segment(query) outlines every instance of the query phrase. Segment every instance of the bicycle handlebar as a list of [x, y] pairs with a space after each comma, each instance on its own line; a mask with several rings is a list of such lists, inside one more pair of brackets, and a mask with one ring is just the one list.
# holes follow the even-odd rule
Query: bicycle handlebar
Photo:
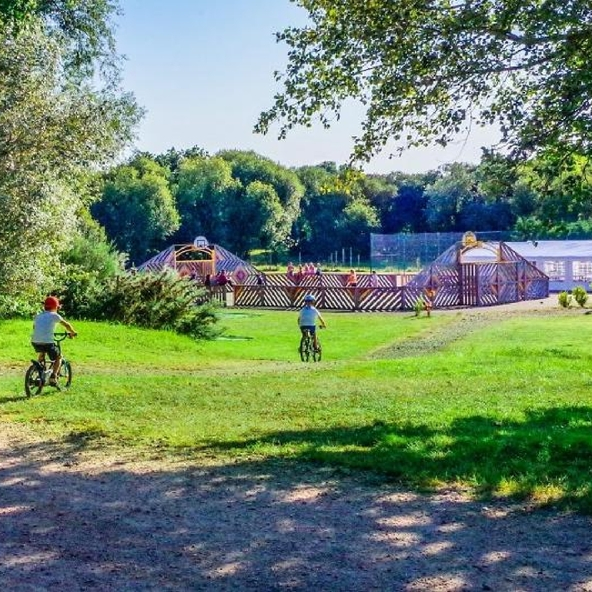
[[57, 332], [55, 333], [54, 334], [54, 341], [59, 342], [63, 341], [64, 340], [68, 337], [73, 337], [67, 332]]

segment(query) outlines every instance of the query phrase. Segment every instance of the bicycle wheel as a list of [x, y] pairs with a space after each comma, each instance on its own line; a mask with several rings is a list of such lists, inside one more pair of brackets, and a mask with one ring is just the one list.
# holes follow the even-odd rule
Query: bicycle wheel
[[67, 360], [63, 360], [61, 365], [59, 374], [57, 380], [58, 387], [67, 388], [71, 385], [72, 377], [72, 370], [71, 365]]
[[313, 361], [318, 362], [322, 361], [321, 360], [322, 352], [321, 344], [317, 336], [317, 347], [313, 349]]
[[310, 357], [311, 351], [311, 347], [310, 336], [307, 334], [303, 335], [300, 342], [299, 351], [302, 362], [308, 362]]
[[28, 397], [34, 396], [40, 394], [43, 388], [43, 372], [37, 364], [33, 364], [26, 370], [25, 381], [25, 392]]

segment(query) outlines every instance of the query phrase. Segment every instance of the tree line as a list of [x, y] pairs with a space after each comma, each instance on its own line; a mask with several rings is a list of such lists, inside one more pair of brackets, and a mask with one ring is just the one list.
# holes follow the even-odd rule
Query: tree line
[[479, 164], [453, 163], [425, 173], [366, 174], [350, 167], [330, 162], [296, 168], [288, 168], [254, 152], [231, 150], [209, 155], [197, 147], [184, 151], [172, 150], [160, 155], [139, 153], [101, 176], [99, 197], [89, 210], [119, 251], [127, 253], [130, 263], [139, 264], [172, 243], [188, 243], [200, 234], [247, 259], [254, 249], [273, 252], [281, 260], [299, 255], [307, 260], [328, 260], [332, 252], [351, 249], [365, 259], [369, 256], [370, 234], [477, 231], [511, 231], [524, 239], [538, 239], [546, 237], [591, 236], [592, 181], [587, 168], [587, 160], [574, 154], [557, 159], [547, 156], [517, 162], [489, 151], [484, 153]]

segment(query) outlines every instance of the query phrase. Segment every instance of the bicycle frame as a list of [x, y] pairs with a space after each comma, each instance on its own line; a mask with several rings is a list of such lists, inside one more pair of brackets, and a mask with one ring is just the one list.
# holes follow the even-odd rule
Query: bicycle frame
[[304, 329], [302, 332], [299, 349], [300, 356], [302, 361], [307, 362], [311, 360], [316, 362], [321, 360], [321, 349], [320, 342], [317, 335], [317, 347], [314, 346], [314, 337], [310, 330]]

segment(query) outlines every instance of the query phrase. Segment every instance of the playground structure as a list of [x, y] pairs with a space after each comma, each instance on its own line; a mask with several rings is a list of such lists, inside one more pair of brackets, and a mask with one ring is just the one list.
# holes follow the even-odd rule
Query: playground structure
[[228, 284], [208, 286], [208, 298], [223, 305], [250, 308], [259, 307], [285, 309], [301, 308], [306, 294], [314, 294], [317, 308], [327, 310], [370, 311], [412, 311], [423, 303], [427, 309], [488, 306], [544, 298], [549, 295], [549, 277], [504, 242], [478, 241], [473, 233], [465, 233], [460, 241], [456, 242], [419, 273], [392, 273], [358, 274], [356, 285], [348, 285], [348, 273], [326, 272], [294, 278], [286, 274], [262, 274], [255, 268], [219, 245], [209, 244], [204, 237], [200, 237], [190, 244], [171, 246], [140, 266], [138, 271], [157, 272], [169, 268], [206, 286], [206, 277], [224, 271], [232, 281]]
[[478, 241], [473, 233], [466, 232], [462, 239], [450, 247], [431, 264], [415, 276], [407, 286], [409, 292], [415, 294], [415, 301], [428, 291], [433, 293], [433, 307], [476, 306], [488, 306], [544, 298], [549, 295], [549, 277], [504, 242]]
[[179, 275], [189, 277], [200, 283], [204, 283], [207, 276], [213, 278], [222, 271], [231, 278], [233, 282], [240, 283], [248, 282], [250, 277], [255, 277], [257, 272], [253, 266], [219, 245], [209, 243], [205, 237], [197, 237], [192, 243], [172, 245], [156, 255], [138, 267], [138, 271], [149, 272], [160, 272], [166, 269], [175, 270]]
[[[442, 254], [452, 245], [462, 241], [465, 233], [461, 232], [432, 232], [428, 233], [420, 233], [370, 234], [370, 254], [372, 266], [375, 270], [396, 269], [422, 269], [438, 258]], [[515, 233], [508, 231], [479, 231], [478, 236], [479, 240], [493, 242], [505, 242], [517, 240]]]
[[345, 285], [346, 273], [325, 273], [318, 277], [308, 276], [295, 284], [283, 275], [267, 275], [264, 285], [246, 283], [234, 286], [234, 305], [242, 307], [297, 308], [303, 305], [305, 295], [310, 293], [316, 296], [316, 306], [321, 309], [363, 311], [400, 311], [415, 310], [419, 301], [425, 303], [429, 309], [440, 308], [495, 305], [548, 297], [550, 278], [504, 243], [477, 241], [473, 233], [465, 233], [462, 240], [451, 246], [431, 264], [417, 274], [376, 274], [376, 286], [371, 285], [371, 274], [358, 275], [357, 285], [353, 287]]

